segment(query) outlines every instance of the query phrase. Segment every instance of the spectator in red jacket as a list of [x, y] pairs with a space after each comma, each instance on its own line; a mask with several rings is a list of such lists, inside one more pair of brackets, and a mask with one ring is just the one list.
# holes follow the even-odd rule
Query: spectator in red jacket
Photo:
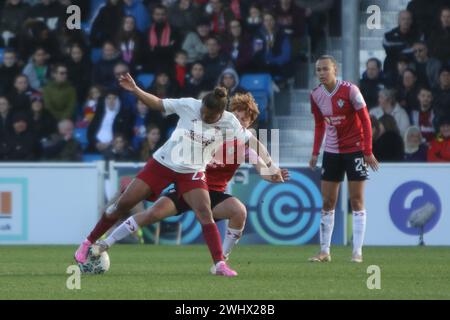
[[435, 139], [431, 143], [430, 147], [428, 151], [428, 158], [427, 156], [429, 162], [450, 162], [450, 117], [445, 117], [440, 120], [439, 125], [439, 133]]
[[213, 33], [219, 36], [225, 34], [227, 26], [232, 19], [237, 18], [234, 13], [229, 6], [226, 6], [223, 0], [209, 0], [208, 4], [205, 6], [205, 10], [206, 16], [210, 19], [211, 23], [211, 29]]
[[148, 54], [145, 58], [144, 64], [144, 68], [146, 68], [146, 72], [155, 72], [159, 69], [170, 70], [174, 59], [174, 55], [180, 44], [180, 39], [178, 31], [169, 24], [167, 9], [164, 5], [157, 5], [153, 8], [152, 19], [153, 22], [148, 32]]
[[186, 81], [188, 77], [189, 69], [187, 63], [188, 59], [188, 55], [186, 51], [182, 50], [180, 50], [175, 53], [174, 65], [172, 71], [172, 77], [177, 83], [179, 88], [182, 90], [184, 89], [186, 85]]

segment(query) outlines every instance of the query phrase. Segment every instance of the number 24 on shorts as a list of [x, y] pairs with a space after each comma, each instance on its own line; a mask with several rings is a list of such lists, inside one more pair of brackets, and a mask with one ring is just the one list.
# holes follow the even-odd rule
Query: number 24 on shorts
[[367, 164], [364, 162], [364, 158], [357, 158], [355, 159], [354, 159], [356, 164], [355, 169], [355, 170], [359, 172], [363, 171], [367, 168]]
[[192, 179], [193, 181], [200, 180], [207, 182], [206, 181], [206, 177], [204, 172], [202, 171], [198, 171], [193, 174]]

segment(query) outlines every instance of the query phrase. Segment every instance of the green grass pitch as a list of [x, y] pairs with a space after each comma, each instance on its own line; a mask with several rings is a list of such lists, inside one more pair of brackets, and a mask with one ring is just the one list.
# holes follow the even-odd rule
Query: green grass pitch
[[[0, 298], [5, 299], [176, 299], [332, 299], [450, 299], [449, 247], [368, 247], [364, 249], [364, 264], [349, 263], [351, 249], [347, 247], [334, 247], [332, 253], [333, 261], [329, 263], [311, 263], [306, 261], [308, 257], [317, 251], [317, 246], [237, 246], [233, 252], [230, 263], [240, 274], [235, 279], [209, 275], [210, 259], [206, 247], [201, 245], [190, 246], [117, 245], [110, 250], [111, 268], [105, 275], [82, 275], [80, 290], [70, 290], [65, 287], [68, 276], [66, 268], [73, 263], [74, 246], [0, 246]], [[368, 290], [367, 285], [368, 265], [378, 265], [381, 270], [381, 289]]]

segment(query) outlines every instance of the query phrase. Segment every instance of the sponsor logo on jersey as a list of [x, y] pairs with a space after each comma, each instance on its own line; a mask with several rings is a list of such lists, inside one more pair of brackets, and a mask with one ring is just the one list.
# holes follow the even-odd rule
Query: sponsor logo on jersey
[[325, 117], [325, 121], [326, 121], [328, 125], [332, 126], [341, 125], [342, 123], [346, 118], [346, 116], [344, 115], [341, 115], [337, 116], [333, 116]]
[[203, 147], [206, 147], [215, 142], [216, 138], [214, 135], [211, 139], [209, 139], [200, 134], [195, 133], [193, 130], [189, 130], [191, 131], [185, 132], [185, 136], [189, 137], [191, 140], [192, 141], [199, 143], [201, 143]]

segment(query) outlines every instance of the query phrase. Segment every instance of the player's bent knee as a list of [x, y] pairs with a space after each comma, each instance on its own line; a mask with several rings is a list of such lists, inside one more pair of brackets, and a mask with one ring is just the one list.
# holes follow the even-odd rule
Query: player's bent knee
[[245, 226], [246, 218], [247, 216], [246, 211], [241, 211], [233, 213], [229, 220], [229, 226], [234, 228], [237, 229], [243, 229]]
[[234, 210], [233, 213], [233, 219], [242, 223], [242, 224], [246, 224], [245, 223], [247, 216], [247, 210], [246, 212], [245, 208], [239, 208], [238, 210]]

